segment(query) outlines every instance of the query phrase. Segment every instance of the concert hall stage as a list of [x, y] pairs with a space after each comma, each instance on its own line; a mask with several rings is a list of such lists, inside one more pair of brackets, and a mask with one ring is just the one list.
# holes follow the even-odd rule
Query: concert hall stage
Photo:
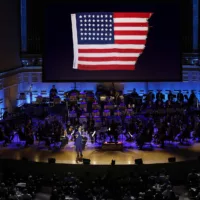
[[[154, 145], [152, 149], [147, 146], [142, 150], [138, 150], [134, 143], [124, 143], [123, 146], [124, 146], [123, 151], [111, 151], [103, 150], [100, 145], [96, 144], [92, 144], [88, 141], [86, 148], [83, 152], [84, 158], [90, 159], [92, 165], [110, 165], [112, 160], [116, 160], [116, 165], [125, 165], [134, 164], [135, 160], [142, 158], [144, 164], [167, 163], [169, 157], [176, 157], [176, 162], [180, 161], [193, 160], [198, 159], [200, 152], [200, 144], [198, 143], [192, 144], [188, 146], [183, 146], [171, 144], [166, 144], [165, 150], [155, 146]], [[46, 148], [42, 145], [38, 145], [37, 143], [32, 146], [27, 148], [19, 147], [14, 143], [4, 148], [0, 143], [0, 159], [13, 159], [20, 160], [26, 158], [31, 161], [40, 162], [48, 162], [48, 158], [55, 158], [57, 163], [76, 164], [76, 156], [74, 144], [73, 142], [69, 142], [64, 149], [53, 151]]]

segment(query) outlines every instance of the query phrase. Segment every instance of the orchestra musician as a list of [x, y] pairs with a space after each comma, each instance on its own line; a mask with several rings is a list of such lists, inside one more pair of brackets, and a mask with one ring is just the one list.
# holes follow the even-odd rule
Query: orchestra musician
[[164, 98], [164, 96], [161, 92], [161, 90], [158, 90], [157, 94], [156, 95], [156, 101], [159, 102], [159, 101], [163, 102]]
[[148, 94], [147, 94], [145, 99], [147, 103], [151, 101], [152, 103], [154, 101], [155, 97], [154, 93], [151, 91], [149, 91]]
[[50, 101], [54, 101], [54, 97], [58, 96], [57, 95], [57, 90], [55, 86], [56, 85], [53, 85], [50, 91]]
[[112, 137], [114, 137], [114, 140], [117, 144], [118, 139], [117, 126], [117, 125], [114, 121], [113, 119], [112, 122], [110, 126], [110, 139], [112, 143]]
[[132, 93], [131, 94], [132, 97], [135, 98], [139, 96], [135, 88], [134, 88]]
[[168, 94], [168, 101], [173, 102], [174, 96], [172, 93], [171, 89]]
[[156, 109], [160, 109], [164, 108], [163, 102], [162, 101], [158, 101], [156, 107]]
[[121, 91], [117, 91], [115, 95], [115, 101], [116, 105], [121, 105], [119, 104], [124, 103], [123, 100], [125, 100], [121, 98], [122, 96], [122, 92]]
[[25, 134], [26, 140], [25, 147], [29, 146], [27, 145], [32, 145], [34, 142], [34, 137], [32, 128], [32, 124], [31, 120], [29, 120], [26, 126], [25, 130]]
[[191, 106], [195, 105], [196, 101], [195, 103], [196, 96], [194, 91], [191, 91], [191, 93], [189, 97], [189, 100], [188, 101], [190, 106]]
[[166, 106], [164, 107], [169, 108], [173, 108], [173, 106], [172, 101], [168, 100], [166, 103]]
[[177, 95], [177, 102], [179, 103], [184, 101], [184, 96], [181, 92], [181, 91], [180, 89]]
[[110, 98], [113, 99], [115, 98], [115, 90], [113, 88], [110, 92]]
[[151, 101], [149, 101], [146, 107], [146, 109], [154, 109], [155, 108], [153, 102]]
[[4, 134], [4, 132], [0, 126], [0, 141], [3, 141], [4, 139], [4, 144], [3, 145], [4, 147], [8, 145], [6, 144], [10, 142], [9, 137]]
[[75, 140], [76, 154], [77, 152], [76, 162], [80, 161], [80, 158], [81, 160], [83, 156], [82, 151], [82, 140], [81, 131], [81, 127], [79, 127], [78, 130], [75, 135], [76, 136]]

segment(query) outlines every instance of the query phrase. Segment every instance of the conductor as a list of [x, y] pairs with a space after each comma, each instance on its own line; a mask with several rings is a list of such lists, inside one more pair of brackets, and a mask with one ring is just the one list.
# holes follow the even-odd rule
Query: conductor
[[75, 140], [75, 144], [77, 156], [76, 160], [77, 162], [81, 159], [82, 159], [83, 156], [82, 151], [82, 140], [81, 131], [81, 127], [79, 127], [77, 133], [76, 131]]

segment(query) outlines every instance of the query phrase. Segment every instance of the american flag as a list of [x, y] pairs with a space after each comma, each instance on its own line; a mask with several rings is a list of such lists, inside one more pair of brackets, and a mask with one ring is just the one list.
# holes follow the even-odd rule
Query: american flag
[[135, 66], [137, 61], [139, 57], [142, 53], [145, 47], [147, 37], [149, 28], [148, 19], [151, 17], [152, 13], [147, 12], [143, 13], [139, 13], [133, 12], [134, 13], [106, 12], [101, 13], [83, 13], [71, 14], [72, 28], [73, 37], [74, 59], [73, 68], [80, 70], [135, 70]]

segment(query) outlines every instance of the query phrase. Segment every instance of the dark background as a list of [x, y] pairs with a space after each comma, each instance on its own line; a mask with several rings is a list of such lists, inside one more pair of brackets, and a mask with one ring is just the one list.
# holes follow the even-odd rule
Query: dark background
[[[44, 81], [180, 81], [182, 76], [181, 71], [182, 70], [181, 63], [181, 46], [180, 37], [181, 33], [180, 16], [180, 5], [176, 3], [161, 3], [163, 4], [151, 3], [141, 4], [133, 2], [129, 3], [118, 3], [114, 4], [102, 3], [95, 3], [91, 4], [87, 3], [82, 4], [62, 3], [59, 2], [46, 7], [45, 12], [44, 41], [44, 60], [43, 73]], [[145, 50], [139, 58], [137, 62], [135, 71], [84, 71], [72, 69], [73, 63], [73, 48], [71, 24], [71, 19], [70, 14], [80, 12], [99, 12], [97, 11], [134, 12], [154, 12], [148, 24], [154, 28], [150, 29]]]
[[0, 68], [0, 72], [6, 71], [15, 68], [20, 67], [21, 63], [20, 62], [20, 0], [0, 0], [0, 63], [1, 61]]
[[[5, 71], [16, 67], [20, 67], [20, 11], [19, 0], [0, 0], [0, 24], [1, 28], [0, 35], [0, 56], [1, 62], [0, 71]], [[29, 54], [42, 54], [43, 34], [43, 24], [44, 8], [47, 0], [27, 0], [27, 52], [22, 52]], [[192, 52], [192, 17], [192, 0], [181, 1], [181, 32], [182, 52]], [[156, 0], [137, 0], [142, 3], [151, 2], [159, 2]], [[54, 0], [48, 0], [48, 4], [56, 1]], [[162, 0], [162, 2], [171, 2], [168, 0]], [[63, 1], [69, 1], [67, 0], [57, 0], [58, 2]], [[199, 35], [200, 33], [200, 25], [199, 27]], [[172, 3], [175, 0], [171, 0]], [[200, 42], [199, 45], [200, 48]]]
[[[27, 0], [27, 42], [28, 46], [27, 49], [27, 53], [32, 54], [38, 54], [42, 53], [43, 35], [43, 21], [44, 11], [45, 5], [52, 3], [50, 4], [52, 4], [56, 2], [69, 2], [69, 0]], [[186, 53], [190, 53], [193, 51], [192, 48], [192, 38], [193, 40], [192, 31], [193, 21], [192, 10], [192, 1], [194, 0], [162, 0], [161, 2], [163, 3], [168, 2], [166, 3], [172, 2], [172, 3], [176, 2], [180, 2], [181, 4], [181, 33], [182, 51]], [[133, 0], [130, 2], [139, 2], [143, 4], [154, 2], [160, 2], [157, 0]], [[78, 0], [73, 0], [73, 2], [77, 2], [77, 5], [79, 5]], [[128, 1], [124, 0], [125, 5]], [[199, 27], [199, 35], [200, 33], [200, 25]], [[199, 11], [200, 9], [200, 3], [199, 5]], [[200, 17], [200, 11], [199, 13], [199, 19]], [[200, 44], [199, 42], [199, 46], [200, 48]]]

